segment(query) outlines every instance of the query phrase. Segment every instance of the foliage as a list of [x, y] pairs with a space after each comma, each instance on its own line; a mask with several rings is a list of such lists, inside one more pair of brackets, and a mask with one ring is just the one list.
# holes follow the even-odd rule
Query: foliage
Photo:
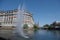
[[38, 26], [34, 24], [33, 28], [34, 28], [35, 31], [38, 30]]
[[46, 24], [42, 27], [50, 29], [51, 27], [52, 29], [52, 26], [47, 24]]
[[42, 27], [45, 29], [55, 29], [60, 28], [60, 23], [53, 22], [53, 23], [49, 25], [50, 24], [46, 24]]
[[28, 25], [26, 24], [24, 24], [23, 27], [24, 29], [28, 29]]
[[42, 27], [50, 27], [48, 26], [50, 25], [46, 24]]

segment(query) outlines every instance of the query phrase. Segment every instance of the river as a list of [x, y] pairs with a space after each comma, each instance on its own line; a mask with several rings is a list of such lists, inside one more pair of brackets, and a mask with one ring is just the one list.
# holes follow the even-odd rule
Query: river
[[60, 31], [56, 30], [39, 30], [37, 31], [36, 31], [32, 37], [27, 39], [19, 36], [20, 35], [15, 35], [14, 38], [11, 39], [16, 40], [60, 40]]
[[34, 39], [35, 40], [60, 40], [60, 31], [54, 30], [37, 30], [39, 31], [35, 32]]
[[[60, 31], [56, 30], [38, 30], [38, 32], [37, 30], [31, 38], [24, 38], [20, 36], [17, 34], [13, 34], [13, 36], [11, 36], [11, 40], [60, 40]], [[10, 34], [6, 34], [4, 32], [4, 35], [1, 31], [0, 34], [1, 37], [2, 35], [6, 37], [7, 36], [9, 35], [10, 37]], [[8, 32], [10, 33], [12, 31]], [[7, 33], [7, 32], [6, 31], [6, 33]]]

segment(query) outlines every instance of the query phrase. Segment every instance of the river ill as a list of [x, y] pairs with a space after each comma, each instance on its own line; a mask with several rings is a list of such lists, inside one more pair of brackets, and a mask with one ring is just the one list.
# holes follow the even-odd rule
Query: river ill
[[34, 38], [34, 40], [60, 40], [60, 31], [54, 30], [39, 30], [35, 33]]
[[[15, 38], [14, 38], [15, 40], [19, 40], [20, 39], [20, 40], [60, 40], [60, 31], [57, 30], [39, 30], [35, 32], [34, 35], [31, 38], [28, 38], [28, 39], [25, 38], [22, 38], [23, 37], [15, 36]], [[16, 39], [15, 38], [16, 38]]]
[[[60, 40], [60, 31], [56, 30], [38, 30], [38, 32], [37, 30], [31, 38], [24, 38], [20, 36], [16, 33], [15, 35], [14, 33], [12, 37], [11, 38], [11, 40]], [[0, 37], [3, 36], [8, 36], [9, 35], [10, 36], [9, 34], [5, 35], [2, 34], [4, 33], [0, 32]]]

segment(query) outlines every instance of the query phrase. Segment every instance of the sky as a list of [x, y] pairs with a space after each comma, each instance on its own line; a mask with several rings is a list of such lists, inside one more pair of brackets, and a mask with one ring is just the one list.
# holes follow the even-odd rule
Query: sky
[[46, 24], [50, 24], [55, 21], [60, 21], [60, 0], [0, 0], [0, 10], [6, 10], [4, 11], [9, 10], [17, 9], [20, 3], [21, 5], [22, 3], [23, 2], [26, 8], [30, 13], [31, 11], [32, 16], [33, 14], [34, 22], [37, 23], [39, 22], [39, 25], [42, 26]]

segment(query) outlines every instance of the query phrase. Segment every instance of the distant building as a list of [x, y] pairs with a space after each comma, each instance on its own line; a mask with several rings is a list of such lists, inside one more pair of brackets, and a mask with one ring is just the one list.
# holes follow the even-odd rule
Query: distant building
[[52, 23], [52, 26], [56, 28], [60, 28], [60, 21], [56, 21]]
[[[18, 11], [17, 9], [13, 10], [3, 11], [0, 11], [0, 27], [9, 27], [10, 26], [11, 27], [16, 26], [17, 18], [16, 18]], [[23, 15], [24, 15], [24, 24], [28, 24], [29, 27], [33, 27], [34, 22], [32, 16], [32, 14], [30, 12], [26, 11], [25, 11]]]

